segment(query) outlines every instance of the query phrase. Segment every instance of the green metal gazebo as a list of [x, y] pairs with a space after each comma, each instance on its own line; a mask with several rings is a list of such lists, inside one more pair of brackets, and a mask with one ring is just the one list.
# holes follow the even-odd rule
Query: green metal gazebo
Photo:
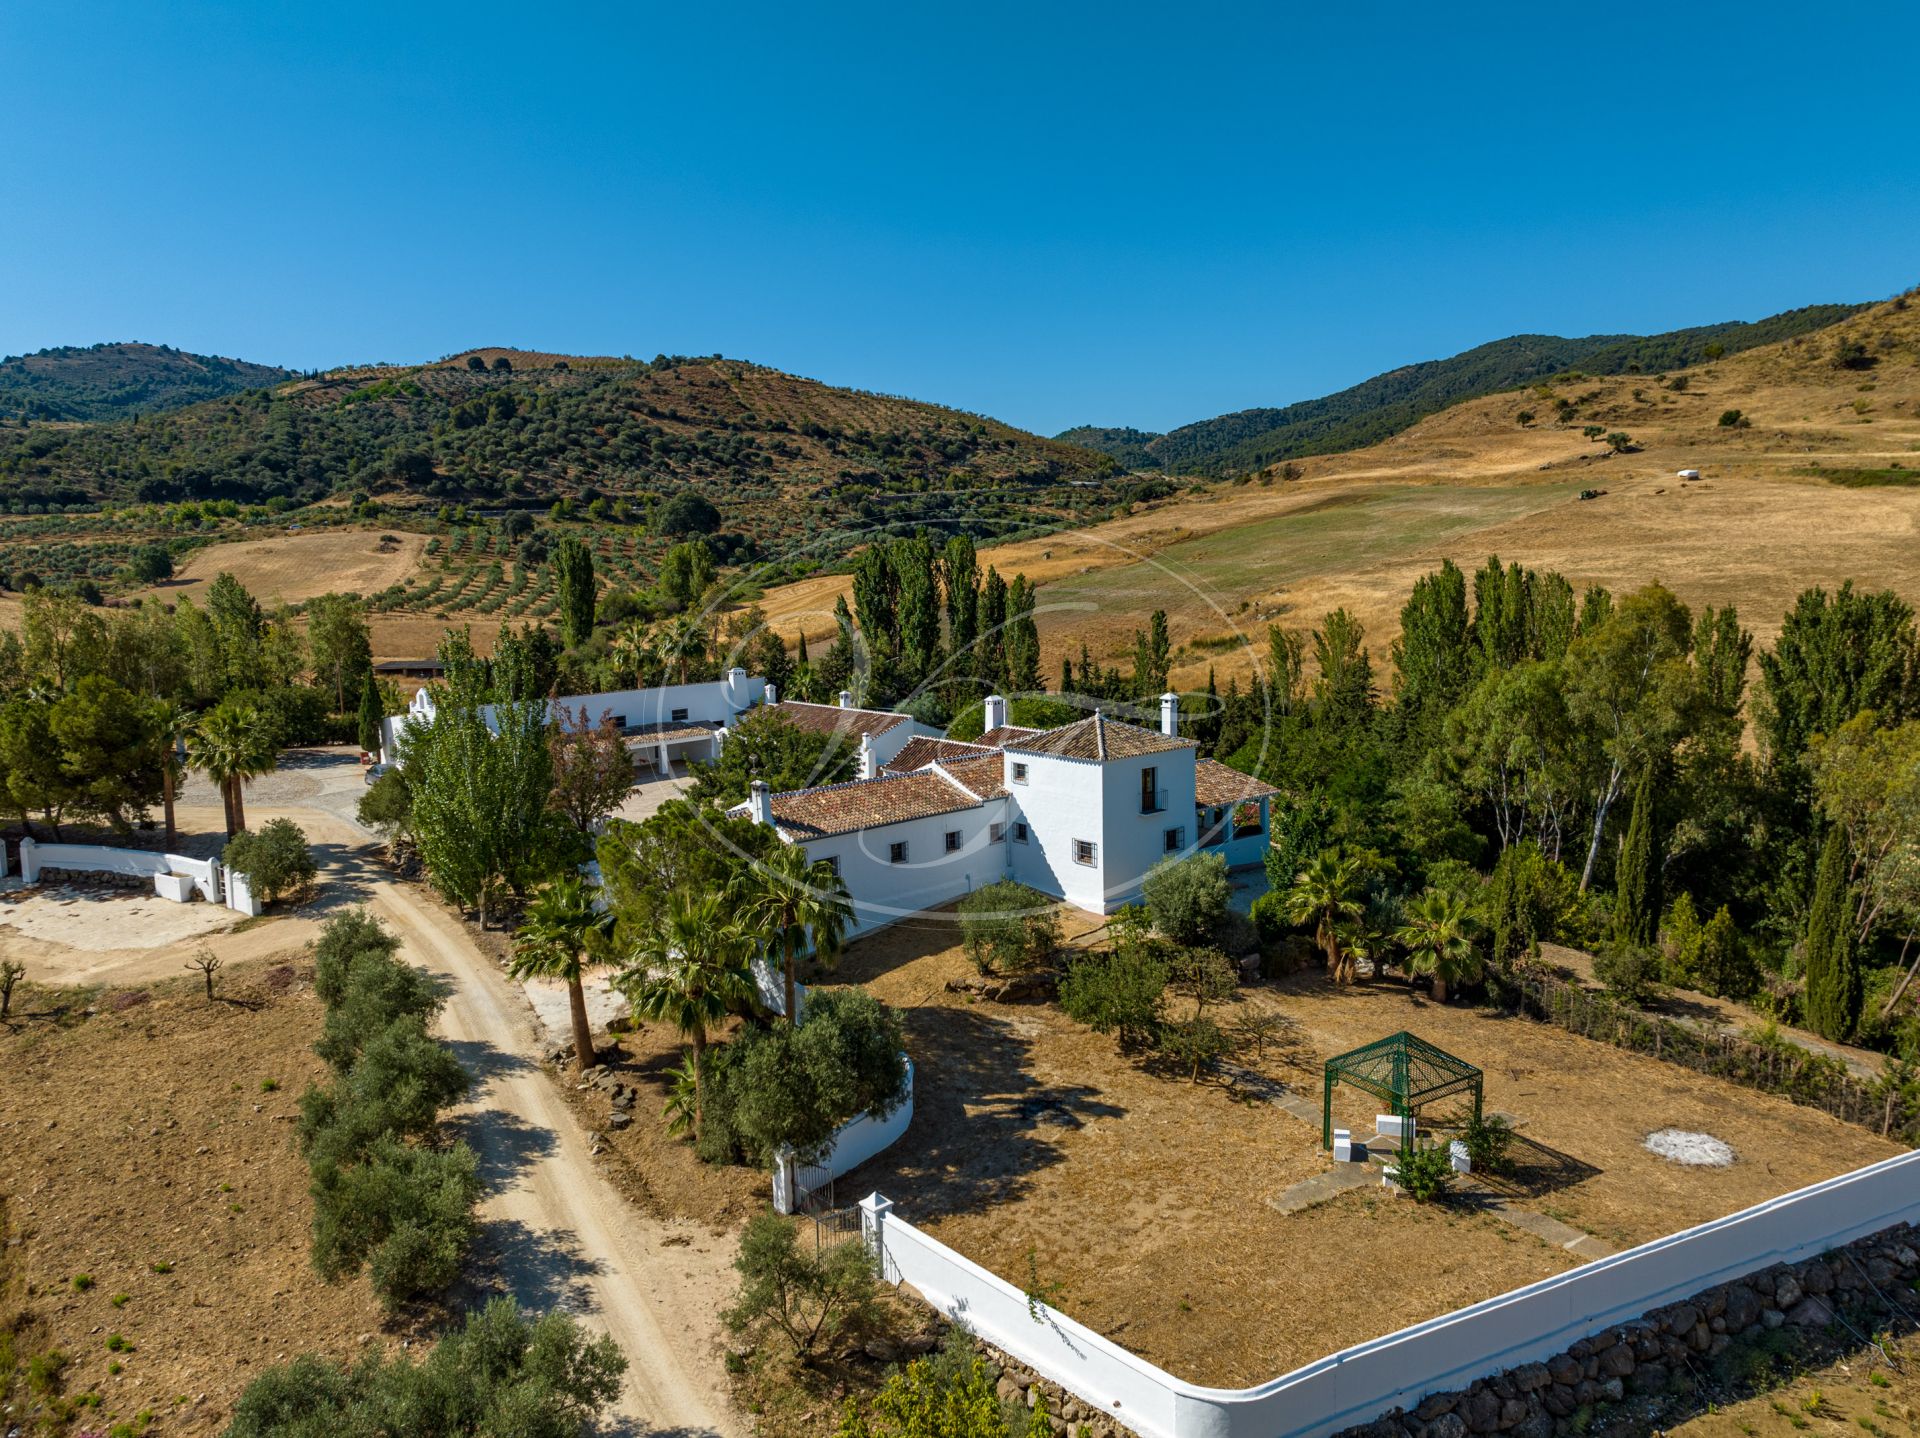
[[1331, 1100], [1336, 1083], [1345, 1081], [1391, 1106], [1391, 1113], [1409, 1119], [1424, 1105], [1471, 1091], [1474, 1117], [1478, 1121], [1482, 1114], [1483, 1071], [1404, 1030], [1329, 1060], [1325, 1065], [1323, 1100], [1323, 1148], [1332, 1148]]

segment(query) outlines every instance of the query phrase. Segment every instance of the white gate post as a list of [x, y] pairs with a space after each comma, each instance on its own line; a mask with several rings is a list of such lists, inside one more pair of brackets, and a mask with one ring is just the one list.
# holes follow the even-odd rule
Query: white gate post
[[882, 1279], [897, 1284], [900, 1280], [897, 1270], [890, 1272], [886, 1257], [885, 1238], [885, 1220], [893, 1205], [875, 1191], [859, 1203], [863, 1241], [873, 1261], [875, 1270]]
[[22, 880], [29, 886], [36, 884], [39, 879], [39, 867], [36, 842], [31, 836], [21, 838], [19, 846]]
[[783, 1148], [776, 1156], [773, 1174], [773, 1206], [776, 1213], [789, 1216], [795, 1211], [797, 1204], [795, 1164], [791, 1150]]

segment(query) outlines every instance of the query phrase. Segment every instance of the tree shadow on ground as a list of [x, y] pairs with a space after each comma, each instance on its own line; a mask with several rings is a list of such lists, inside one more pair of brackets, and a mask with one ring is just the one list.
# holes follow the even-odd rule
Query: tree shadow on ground
[[914, 1117], [907, 1135], [890, 1149], [839, 1181], [847, 1193], [877, 1190], [907, 1205], [919, 1221], [1019, 1199], [1029, 1191], [1031, 1175], [1062, 1161], [1064, 1154], [1048, 1131], [1078, 1128], [1089, 1118], [1123, 1117], [1127, 1111], [1084, 1085], [1040, 1085], [1031, 1070], [1032, 1044], [1008, 1019], [980, 1010], [938, 1006], [907, 1010], [908, 1046], [915, 1063]]
[[1475, 1184], [1502, 1199], [1537, 1199], [1579, 1184], [1602, 1173], [1600, 1168], [1516, 1132], [1509, 1141], [1506, 1168], [1498, 1174], [1477, 1170], [1472, 1176]]
[[[584, 1255], [570, 1237], [536, 1231], [517, 1219], [482, 1219], [477, 1226], [471, 1284], [480, 1299], [503, 1295], [513, 1297], [524, 1312], [536, 1314], [557, 1309], [577, 1317], [597, 1310], [591, 1280], [608, 1272], [604, 1265]], [[627, 1280], [635, 1275], [616, 1275]]]
[[464, 1138], [476, 1154], [478, 1176], [484, 1188], [494, 1191], [557, 1150], [557, 1139], [553, 1132], [498, 1110], [490, 1109], [455, 1116], [447, 1122], [455, 1137]]

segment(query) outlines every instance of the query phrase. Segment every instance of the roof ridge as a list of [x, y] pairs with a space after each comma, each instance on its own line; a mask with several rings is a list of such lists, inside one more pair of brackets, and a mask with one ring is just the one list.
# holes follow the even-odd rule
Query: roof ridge
[[936, 759], [923, 769], [915, 772], [924, 772], [931, 771], [937, 774], [950, 785], [977, 802], [984, 802], [985, 797], [962, 782], [945, 767], [945, 761]]

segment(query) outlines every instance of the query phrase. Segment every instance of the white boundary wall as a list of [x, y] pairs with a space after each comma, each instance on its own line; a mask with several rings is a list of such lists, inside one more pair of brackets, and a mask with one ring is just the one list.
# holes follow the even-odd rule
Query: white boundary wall
[[906, 1058], [905, 1088], [900, 1101], [883, 1119], [861, 1114], [837, 1131], [825, 1156], [817, 1165], [796, 1165], [790, 1155], [783, 1154], [775, 1166], [773, 1184], [775, 1212], [791, 1214], [807, 1194], [883, 1152], [904, 1135], [912, 1120], [913, 1108], [914, 1069], [910, 1058]]
[[876, 1193], [862, 1202], [864, 1232], [888, 1282], [912, 1284], [929, 1303], [982, 1338], [1146, 1438], [1320, 1438], [1416, 1401], [1426, 1393], [1463, 1388], [1474, 1379], [1559, 1353], [1579, 1340], [1710, 1288], [1782, 1262], [1797, 1262], [1903, 1222], [1920, 1222], [1920, 1151], [1892, 1158], [1328, 1356], [1257, 1387], [1241, 1390], [1210, 1389], [1176, 1379], [1045, 1305], [1030, 1306], [1022, 1291], [893, 1216], [889, 1202]]
[[82, 871], [102, 871], [138, 877], [170, 873], [190, 876], [201, 896], [214, 903], [221, 902], [218, 862], [178, 855], [91, 845], [40, 843], [29, 837], [19, 842], [22, 879], [29, 884], [39, 883], [41, 870], [52, 868]]

